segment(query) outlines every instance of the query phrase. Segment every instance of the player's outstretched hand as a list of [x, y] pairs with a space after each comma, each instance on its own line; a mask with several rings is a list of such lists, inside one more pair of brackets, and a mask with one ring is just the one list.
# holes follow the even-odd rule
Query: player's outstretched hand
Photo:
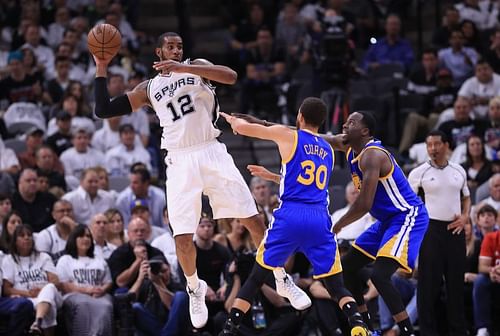
[[244, 120], [248, 122], [249, 123], [255, 124], [259, 124], [265, 126], [267, 126], [266, 121], [264, 120], [259, 119], [253, 116], [247, 114], [235, 113], [231, 113], [231, 116], [233, 116]]
[[264, 167], [263, 166], [255, 165], [248, 165], [247, 168], [250, 172], [252, 176], [256, 176], [261, 178], [265, 180], [271, 181], [279, 184], [280, 182], [280, 175], [273, 173]]
[[173, 72], [184, 72], [186, 68], [186, 65], [182, 63], [178, 62], [174, 60], [164, 60], [162, 61], [158, 61], [154, 62], [153, 67], [156, 71]]
[[236, 135], [237, 134], [235, 130], [234, 132], [234, 128], [233, 124], [236, 120], [237, 118], [226, 113], [222, 112], [218, 113], [230, 124], [233, 129], [233, 133]]
[[108, 66], [108, 65], [111, 61], [113, 59], [112, 57], [104, 59], [103, 58], [99, 58], [93, 54], [92, 55], [94, 60], [96, 64], [96, 66]]

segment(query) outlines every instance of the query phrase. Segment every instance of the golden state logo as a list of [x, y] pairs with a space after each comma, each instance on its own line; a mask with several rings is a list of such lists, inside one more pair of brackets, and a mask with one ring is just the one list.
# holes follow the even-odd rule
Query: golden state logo
[[359, 192], [361, 188], [361, 180], [357, 174], [356, 173], [352, 173], [352, 180], [354, 185]]

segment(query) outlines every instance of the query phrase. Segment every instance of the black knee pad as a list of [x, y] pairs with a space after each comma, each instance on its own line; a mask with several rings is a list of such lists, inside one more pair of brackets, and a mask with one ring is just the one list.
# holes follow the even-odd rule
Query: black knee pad
[[270, 276], [272, 272], [264, 268], [257, 263], [255, 263], [253, 268], [247, 280], [243, 285], [239, 292], [237, 297], [250, 303], [252, 303], [253, 299], [260, 288], [266, 281], [268, 276]]

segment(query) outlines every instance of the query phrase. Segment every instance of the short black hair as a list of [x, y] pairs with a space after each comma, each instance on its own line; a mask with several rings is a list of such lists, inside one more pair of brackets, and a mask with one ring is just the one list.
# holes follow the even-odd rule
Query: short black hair
[[[16, 245], [17, 237], [26, 232], [32, 236], [33, 238], [33, 230], [30, 225], [26, 224], [21, 224], [16, 227], [12, 237], [10, 243], [9, 251], [13, 258], [18, 265], [20, 261], [19, 256], [20, 258], [19, 252]], [[34, 238], [33, 241], [32, 248], [29, 254], [33, 254], [38, 255], [39, 252], [36, 250], [35, 245]]]
[[376, 125], [376, 120], [372, 112], [366, 111], [355, 111], [358, 113], [362, 115], [362, 119], [360, 120], [365, 127], [368, 128], [370, 136], [374, 136]]
[[479, 65], [485, 65], [485, 64], [491, 67], [491, 65], [486, 58], [480, 57], [476, 63], [476, 68]]
[[310, 125], [314, 127], [320, 127], [326, 119], [327, 112], [327, 108], [325, 103], [321, 99], [314, 97], [307, 97], [302, 103], [299, 110], [305, 120], [306, 124]]
[[92, 235], [90, 229], [87, 225], [79, 224], [72, 230], [67, 240], [65, 249], [65, 253], [71, 256], [76, 259], [78, 258], [78, 250], [76, 241], [78, 237], [83, 237], [87, 231], [91, 234], [91, 243], [86, 255], [86, 256], [90, 258], [94, 258], [94, 243]]
[[141, 178], [141, 182], [150, 182], [151, 180], [151, 175], [147, 169], [145, 168], [140, 168], [138, 167], [131, 171], [131, 174], [135, 175], [139, 175]]
[[427, 135], [425, 139], [427, 140], [428, 137], [433, 136], [437, 136], [441, 137], [441, 141], [444, 143], [446, 143], [450, 144], [449, 140], [446, 134], [443, 132], [439, 130], [431, 130]]
[[165, 38], [170, 37], [177, 37], [181, 38], [180, 35], [174, 32], [165, 32], [158, 37], [157, 41], [156, 48], [162, 48], [162, 47], [164, 43]]
[[424, 48], [422, 52], [422, 57], [425, 54], [432, 54], [437, 57], [438, 56], [438, 52], [436, 48], [432, 47], [427, 47], [425, 48]]
[[486, 213], [490, 213], [494, 215], [494, 216], [496, 219], [498, 214], [495, 208], [488, 204], [485, 204], [478, 210], [477, 217], [479, 217], [479, 215]]

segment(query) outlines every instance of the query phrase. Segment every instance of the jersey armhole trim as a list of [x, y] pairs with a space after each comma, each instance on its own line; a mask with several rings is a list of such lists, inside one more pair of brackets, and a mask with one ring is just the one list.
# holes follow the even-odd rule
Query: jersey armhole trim
[[[367, 150], [372, 149], [379, 150], [385, 153], [388, 157], [391, 163], [391, 168], [389, 172], [385, 176], [379, 177], [379, 180], [383, 181], [391, 177], [395, 169], [395, 165], [388, 151], [385, 149], [375, 146], [369, 146], [363, 149], [363, 151], [351, 162], [355, 162], [360, 160], [363, 153]], [[359, 168], [362, 172], [360, 165], [358, 165]]]
[[152, 80], [153, 79], [149, 79], [147, 84], [147, 88], [146, 91], [148, 100], [151, 101], [150, 94], [150, 88]]
[[298, 132], [296, 129], [294, 132], [293, 130], [294, 138], [294, 142], [292, 150], [290, 154], [286, 159], [282, 159], [282, 164], [286, 164], [290, 162], [293, 158], [295, 154], [298, 142]]

